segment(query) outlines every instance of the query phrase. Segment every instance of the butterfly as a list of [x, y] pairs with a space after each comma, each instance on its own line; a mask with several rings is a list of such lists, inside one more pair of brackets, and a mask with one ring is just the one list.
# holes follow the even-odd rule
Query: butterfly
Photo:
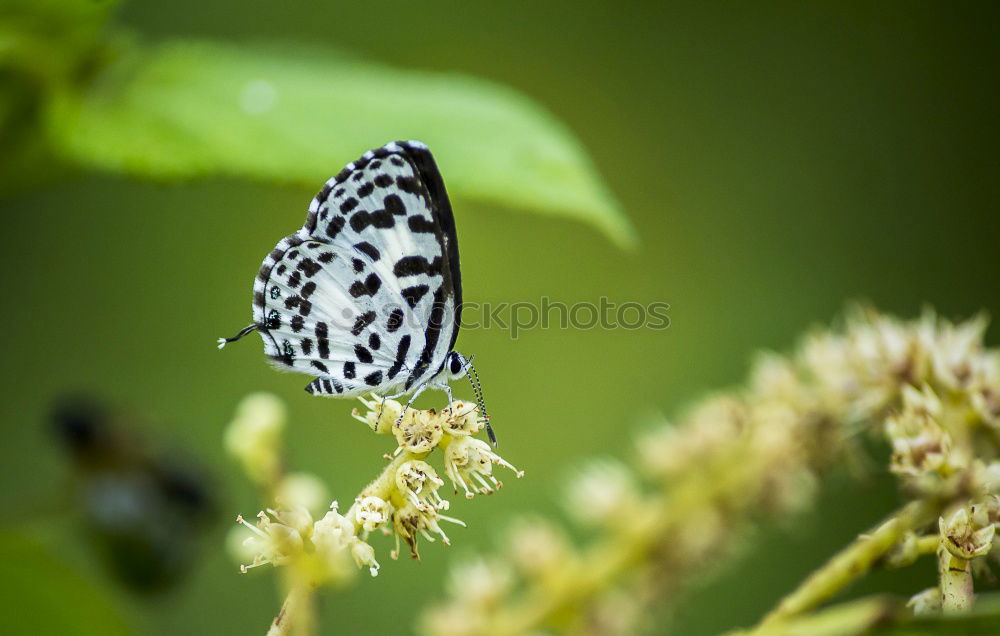
[[454, 350], [462, 311], [462, 286], [455, 221], [443, 180], [428, 146], [418, 141], [397, 141], [367, 152], [329, 180], [311, 202], [303, 227], [279, 241], [263, 262], [254, 283], [253, 323], [232, 337], [217, 340], [220, 348], [255, 331], [263, 338], [265, 354], [279, 368], [317, 376], [305, 389], [313, 395], [348, 397], [372, 391], [393, 399], [412, 393], [406, 408], [428, 387], [444, 390], [453, 402], [449, 381], [469, 376], [492, 443], [497, 443], [486, 412], [478, 376], [469, 358]]

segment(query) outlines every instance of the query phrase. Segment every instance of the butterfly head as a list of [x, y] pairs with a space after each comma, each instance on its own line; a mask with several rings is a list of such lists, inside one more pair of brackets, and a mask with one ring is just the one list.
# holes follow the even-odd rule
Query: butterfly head
[[460, 379], [466, 375], [469, 364], [469, 360], [459, 352], [453, 351], [448, 354], [445, 367], [449, 379]]

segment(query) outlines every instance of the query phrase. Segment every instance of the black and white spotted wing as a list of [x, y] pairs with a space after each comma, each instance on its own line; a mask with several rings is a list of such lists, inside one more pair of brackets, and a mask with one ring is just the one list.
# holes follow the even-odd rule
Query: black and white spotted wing
[[329, 180], [313, 200], [304, 227], [281, 240], [264, 261], [254, 284], [253, 326], [263, 337], [265, 352], [277, 366], [318, 377], [306, 387], [310, 393], [343, 396], [357, 395], [368, 391], [407, 392], [425, 384], [441, 371], [458, 335], [462, 296], [455, 223], [445, 188], [431, 153], [421, 142], [395, 142], [367, 153]]

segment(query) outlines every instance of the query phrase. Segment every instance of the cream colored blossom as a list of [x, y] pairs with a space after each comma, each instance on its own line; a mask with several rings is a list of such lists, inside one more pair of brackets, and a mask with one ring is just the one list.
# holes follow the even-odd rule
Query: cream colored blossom
[[939, 329], [926, 331], [924, 344], [930, 351], [931, 365], [936, 382], [953, 391], [961, 390], [977, 384], [985, 371], [981, 357], [982, 341], [988, 322], [983, 314], [973, 319], [956, 325], [944, 322]]
[[513, 524], [509, 532], [507, 542], [509, 554], [513, 563], [521, 574], [529, 578], [544, 578], [562, 570], [574, 557], [569, 541], [561, 530], [554, 525], [540, 518], [519, 520]]
[[941, 415], [941, 402], [928, 386], [919, 391], [907, 385], [903, 390], [903, 408], [900, 413], [889, 417], [885, 424], [886, 435], [892, 445], [893, 450], [890, 471], [913, 479], [929, 472], [946, 478], [953, 470], [957, 459], [951, 455], [952, 437], [938, 422]]
[[[360, 395], [358, 399], [368, 411], [362, 416], [357, 409], [352, 409], [352, 417], [364, 423], [374, 432], [381, 434], [388, 434], [392, 432], [393, 427], [403, 414], [403, 405], [395, 400], [383, 398], [372, 392], [369, 400]], [[407, 411], [407, 417], [412, 417], [411, 413]]]
[[519, 471], [512, 465], [495, 453], [487, 442], [473, 437], [454, 438], [445, 451], [445, 460], [446, 474], [453, 484], [456, 490], [461, 486], [467, 498], [473, 498], [477, 491], [482, 494], [489, 494], [502, 487], [503, 483], [492, 474], [494, 464], [500, 465], [513, 471], [518, 478], [523, 477], [523, 471]]
[[965, 559], [971, 559], [988, 554], [992, 547], [994, 536], [995, 526], [992, 522], [982, 526], [976, 522], [976, 506], [960, 508], [947, 518], [943, 517], [939, 518], [939, 529], [942, 544], [953, 556]]
[[370, 532], [383, 525], [389, 518], [389, 510], [390, 506], [387, 501], [377, 496], [366, 496], [359, 499], [356, 504], [352, 509], [355, 511], [355, 522], [367, 532]]
[[484, 428], [484, 422], [479, 411], [478, 406], [474, 403], [456, 400], [440, 413], [443, 418], [444, 433], [454, 436], [474, 435]]
[[322, 519], [315, 523], [313, 542], [317, 554], [321, 555], [333, 568], [342, 564], [347, 557], [352, 558], [357, 567], [368, 567], [371, 575], [376, 577], [380, 567], [375, 557], [374, 548], [366, 542], [357, 537], [354, 532], [354, 525], [347, 519], [338, 513], [336, 501], [331, 508]]
[[450, 539], [440, 526], [439, 521], [447, 521], [465, 527], [465, 523], [459, 519], [441, 514], [438, 509], [427, 506], [417, 506], [412, 503], [408, 503], [402, 507], [396, 510], [392, 516], [393, 524], [397, 537], [407, 543], [414, 558], [419, 558], [416, 545], [418, 535], [430, 542], [435, 542], [435, 535], [440, 536], [444, 545], [450, 545]]
[[279, 507], [286, 508], [303, 508], [311, 512], [321, 512], [329, 507], [330, 499], [325, 485], [313, 474], [302, 472], [288, 474], [281, 478], [275, 490], [274, 498]]
[[474, 606], [489, 606], [495, 604], [505, 593], [509, 591], [514, 581], [513, 574], [508, 566], [499, 560], [488, 560], [481, 558], [474, 558], [462, 562], [451, 572], [446, 585], [453, 595]]
[[597, 460], [580, 470], [571, 480], [568, 488], [566, 505], [567, 511], [577, 519], [588, 524], [606, 524], [627, 523], [640, 504], [637, 486], [631, 472], [620, 463], [612, 460]]
[[444, 483], [429, 464], [420, 460], [411, 460], [400, 465], [396, 472], [396, 486], [406, 499], [417, 506], [431, 506], [445, 511], [449, 506], [448, 502], [442, 499], [437, 491]]
[[[241, 571], [245, 573], [252, 568], [267, 564], [284, 565], [303, 552], [304, 539], [298, 528], [281, 522], [273, 516], [261, 511], [258, 515], [258, 521], [256, 525], [249, 523], [241, 515], [237, 516], [237, 522], [249, 531], [243, 533], [242, 545], [243, 553], [252, 555], [251, 563], [241, 565]], [[311, 523], [306, 531], [311, 535]], [[296, 517], [295, 521], [301, 521], [301, 517]]]
[[436, 447], [441, 440], [443, 434], [442, 419], [435, 412], [414, 410], [393, 424], [392, 431], [399, 445], [394, 454], [405, 452], [417, 455], [428, 453]]
[[286, 410], [284, 404], [274, 395], [267, 393], [254, 393], [247, 396], [239, 403], [234, 418], [225, 430], [224, 441], [226, 451], [240, 462], [247, 475], [258, 484], [266, 484], [275, 480], [280, 471], [281, 457], [281, 437], [286, 421]]

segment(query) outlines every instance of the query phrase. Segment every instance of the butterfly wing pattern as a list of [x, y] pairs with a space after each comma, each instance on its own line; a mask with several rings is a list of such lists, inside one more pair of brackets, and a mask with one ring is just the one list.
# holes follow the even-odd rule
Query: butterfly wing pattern
[[253, 325], [263, 338], [266, 355], [278, 367], [317, 376], [305, 389], [315, 395], [356, 396], [368, 391], [406, 393], [427, 384], [442, 370], [458, 335], [462, 298], [458, 248], [454, 219], [444, 184], [429, 149], [418, 141], [398, 141], [368, 152], [330, 179], [312, 201], [304, 227], [280, 241], [263, 262], [254, 284]]

